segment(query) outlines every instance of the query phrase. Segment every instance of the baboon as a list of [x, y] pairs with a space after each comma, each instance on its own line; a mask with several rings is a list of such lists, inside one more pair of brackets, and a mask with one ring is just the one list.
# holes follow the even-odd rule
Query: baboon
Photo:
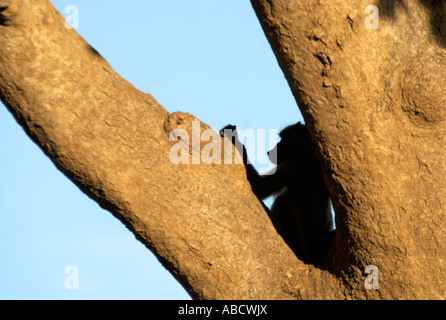
[[333, 224], [333, 217], [331, 213], [331, 202], [323, 178], [323, 174], [309, 135], [305, 126], [299, 122], [283, 129], [280, 133], [280, 142], [267, 154], [276, 167], [270, 174], [260, 175], [248, 159], [245, 147], [239, 142], [235, 126], [229, 125], [222, 129], [221, 133], [232, 141], [242, 154], [248, 179], [255, 195], [262, 201], [272, 195], [275, 196], [271, 209], [265, 207], [276, 229], [301, 261], [313, 261], [324, 256], [330, 245], [334, 235]]

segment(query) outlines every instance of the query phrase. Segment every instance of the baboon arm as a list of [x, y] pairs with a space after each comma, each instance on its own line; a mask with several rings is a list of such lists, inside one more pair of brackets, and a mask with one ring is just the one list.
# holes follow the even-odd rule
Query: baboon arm
[[262, 200], [272, 195], [281, 191], [289, 182], [291, 180], [301, 181], [299, 178], [299, 173], [294, 166], [291, 165], [286, 162], [279, 165], [271, 171], [263, 175], [260, 175], [253, 165], [248, 163], [246, 166], [247, 177], [256, 196]]

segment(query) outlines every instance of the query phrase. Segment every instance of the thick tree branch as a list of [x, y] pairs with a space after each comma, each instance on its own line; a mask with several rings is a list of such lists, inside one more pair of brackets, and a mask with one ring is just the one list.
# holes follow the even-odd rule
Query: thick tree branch
[[[341, 292], [333, 275], [300, 262], [277, 234], [262, 207], [251, 191], [242, 165], [184, 165], [174, 165], [169, 160], [169, 151], [176, 142], [169, 141], [169, 133], [178, 127], [186, 129], [191, 134], [192, 115], [178, 113], [170, 114], [149, 95], [140, 92], [119, 76], [97, 52], [74, 31], [65, 28], [65, 20], [47, 0], [12, 0], [0, 2], [0, 96], [2, 100], [28, 134], [52, 160], [59, 169], [88, 195], [119, 218], [159, 259], [183, 285], [194, 298], [211, 299], [271, 299], [341, 297]], [[201, 124], [201, 131], [208, 127]]]
[[[444, 298], [446, 294], [444, 264], [446, 253], [445, 211], [446, 131], [444, 124], [446, 117], [446, 52], [444, 46], [446, 27], [446, 8], [438, 1], [263, 0], [252, 0], [253, 5], [312, 134], [325, 170], [326, 179], [336, 210], [337, 233], [333, 250], [333, 272], [348, 283], [348, 295], [356, 297], [409, 298]], [[384, 280], [378, 292], [364, 291], [361, 285], [364, 268], [370, 264], [377, 265]], [[377, 5], [381, 13], [379, 17], [379, 29], [366, 29], [365, 24], [368, 13], [364, 9], [370, 5]]]
[[[193, 115], [178, 113], [169, 114], [152, 97], [137, 90], [113, 71], [104, 59], [75, 32], [65, 28], [65, 21], [47, 0], [0, 0], [0, 97], [29, 135], [53, 161], [58, 168], [87, 194], [121, 220], [148, 247], [185, 287], [194, 298], [219, 299], [330, 298], [445, 298], [444, 286], [446, 181], [445, 118], [446, 56], [444, 47], [445, 15], [436, 1], [399, 1], [397, 7], [389, 1], [375, 1], [382, 13], [378, 30], [368, 30], [364, 24], [368, 1], [314, 0], [252, 0], [253, 5], [304, 116], [324, 167], [326, 182], [336, 209], [337, 235], [324, 270], [300, 262], [277, 234], [262, 207], [251, 191], [242, 165], [174, 165], [169, 160], [169, 151], [176, 142], [168, 140], [170, 132], [179, 127], [191, 133]], [[364, 269], [369, 263], [380, 267], [380, 290], [364, 290]], [[202, 122], [201, 130], [208, 128]]]

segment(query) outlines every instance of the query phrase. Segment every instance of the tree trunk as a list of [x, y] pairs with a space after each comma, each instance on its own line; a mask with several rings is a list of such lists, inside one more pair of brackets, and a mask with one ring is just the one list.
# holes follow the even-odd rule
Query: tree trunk
[[370, 12], [365, 10], [371, 1], [326, 1], [252, 0], [254, 7], [314, 138], [322, 162], [336, 213], [337, 234], [333, 252], [333, 263], [330, 270], [347, 285], [349, 296], [363, 297], [363, 271], [368, 264], [379, 267], [380, 285], [376, 295], [383, 298], [445, 298], [445, 250], [446, 164], [445, 138], [446, 102], [446, 9], [443, 1], [374, 1], [379, 9], [379, 29], [367, 29], [366, 22]]
[[[306, 264], [298, 260], [277, 233], [263, 208], [251, 191], [243, 166], [236, 164], [193, 164], [205, 141], [199, 146], [192, 140], [187, 156], [191, 164], [173, 164], [169, 158], [170, 150], [179, 143], [168, 139], [173, 129], [184, 128], [193, 140], [193, 116], [179, 112], [170, 114], [149, 95], [139, 91], [115, 73], [103, 58], [74, 31], [65, 28], [65, 20], [47, 0], [0, 0], [0, 97], [29, 135], [52, 160], [59, 169], [88, 195], [122, 221], [163, 263], [195, 299], [240, 299], [445, 298], [445, 278], [443, 264], [445, 257], [445, 159], [445, 99], [446, 95], [445, 8], [434, 1], [379, 1], [379, 29], [367, 29], [364, 24], [367, 1], [252, 0], [253, 6], [292, 89], [316, 145], [336, 212], [337, 231], [334, 244], [323, 267]], [[379, 268], [379, 289], [366, 290], [364, 269], [369, 264]], [[201, 122], [200, 133], [209, 127]]]

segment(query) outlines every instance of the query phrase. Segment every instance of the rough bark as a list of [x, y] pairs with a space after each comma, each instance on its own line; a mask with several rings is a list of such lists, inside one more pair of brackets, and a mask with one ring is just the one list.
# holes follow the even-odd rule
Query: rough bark
[[[446, 91], [446, 3], [439, 1], [362, 1], [252, 0], [254, 7], [316, 142], [336, 212], [337, 235], [333, 253], [332, 272], [342, 279], [350, 291], [348, 296], [363, 297], [361, 280], [365, 266], [372, 264], [378, 266], [380, 273], [380, 286], [376, 294], [383, 298], [445, 298], [445, 193], [446, 153], [445, 149]], [[365, 9], [369, 4], [376, 4], [380, 10], [379, 30], [365, 28]]]
[[[335, 243], [323, 268], [305, 264], [297, 259], [276, 232], [259, 202], [252, 193], [242, 165], [212, 164], [173, 165], [169, 160], [169, 151], [176, 141], [168, 141], [172, 129], [183, 128], [191, 134], [193, 115], [179, 113], [170, 114], [149, 95], [139, 91], [115, 73], [103, 58], [73, 30], [66, 29], [64, 19], [47, 0], [0, 0], [0, 97], [19, 123], [62, 172], [89, 196], [120, 219], [159, 259], [183, 285], [193, 298], [208, 299], [373, 298], [444, 298], [445, 218], [444, 176], [445, 172], [444, 128], [445, 84], [444, 13], [434, 17], [429, 2], [381, 2], [386, 16], [381, 16], [379, 32], [363, 28], [365, 1], [251, 0], [309, 127], [325, 169], [327, 184], [335, 204], [338, 231]], [[369, 263], [378, 266], [380, 273], [380, 290], [365, 290], [363, 270]], [[209, 128], [201, 122], [201, 130]]]

